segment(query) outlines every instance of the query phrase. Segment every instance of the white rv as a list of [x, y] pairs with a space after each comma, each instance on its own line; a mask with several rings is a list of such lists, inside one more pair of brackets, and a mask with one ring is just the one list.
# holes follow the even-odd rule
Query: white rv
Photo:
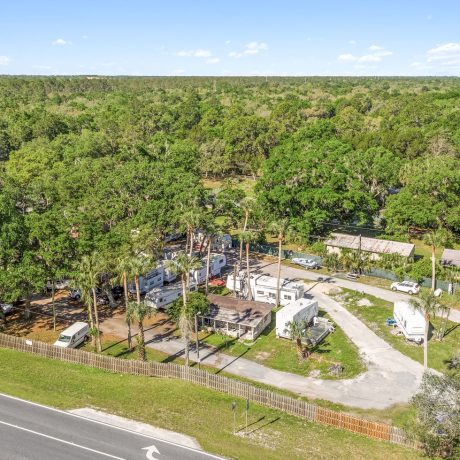
[[[176, 283], [170, 284], [165, 286], [157, 287], [151, 290], [146, 294], [145, 298], [145, 302], [147, 306], [158, 309], [167, 307], [167, 305], [171, 304], [183, 294], [181, 281]], [[192, 292], [197, 291], [197, 286], [195, 283], [191, 283], [189, 287], [189, 291]]]
[[298, 322], [303, 321], [308, 325], [318, 314], [318, 302], [312, 299], [300, 298], [277, 311], [276, 314], [276, 336], [279, 337], [289, 338], [289, 334], [287, 330], [287, 324], [292, 321]]
[[220, 234], [222, 235], [218, 235], [214, 236], [212, 244], [212, 250], [217, 251], [221, 251], [223, 252], [232, 248], [232, 240], [231, 235], [227, 234]]
[[71, 326], [64, 330], [59, 336], [58, 340], [54, 344], [55, 346], [65, 348], [74, 348], [83, 343], [87, 336], [89, 332], [89, 327], [87, 323], [83, 322], [76, 322]]
[[394, 310], [393, 315], [397, 325], [398, 325], [404, 335], [408, 340], [412, 340], [416, 342], [422, 342], [424, 338], [425, 320], [423, 313], [415, 308], [413, 305], [406, 301], [398, 301], [394, 303]]
[[[275, 304], [277, 295], [277, 278], [266, 275], [251, 275], [250, 284], [252, 296], [252, 300]], [[280, 279], [280, 305], [284, 306], [303, 297], [304, 293], [304, 284], [301, 282], [297, 282], [287, 279]], [[244, 271], [242, 271], [237, 276], [235, 288], [236, 292], [240, 292], [247, 297], [247, 287], [246, 285]], [[234, 288], [234, 277], [231, 273], [227, 279], [227, 288], [233, 290]]]
[[162, 260], [161, 264], [163, 271], [163, 279], [164, 283], [170, 283], [176, 280], [177, 279], [177, 275], [174, 273], [172, 271], [169, 267], [168, 269], [168, 264], [163, 261]]
[[[158, 267], [150, 271], [146, 274], [139, 277], [139, 281], [140, 291], [142, 295], [149, 291], [156, 287], [163, 285], [164, 281], [164, 269], [160, 264]], [[136, 287], [134, 282], [129, 284], [129, 292], [135, 295], [136, 291]]]
[[[209, 273], [209, 277], [220, 276], [222, 268], [226, 266], [226, 256], [223, 254], [212, 253], [210, 258]], [[203, 258], [201, 261], [202, 265], [199, 269], [194, 270], [190, 272], [191, 279], [197, 284], [201, 284], [205, 282], [206, 278], [206, 273], [207, 259]]]

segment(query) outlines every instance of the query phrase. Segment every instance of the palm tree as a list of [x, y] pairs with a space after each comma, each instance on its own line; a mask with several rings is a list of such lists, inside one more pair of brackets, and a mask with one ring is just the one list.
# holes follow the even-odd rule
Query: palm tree
[[[93, 347], [94, 345], [99, 353], [102, 350], [99, 325], [99, 319], [97, 301], [96, 288], [100, 278], [99, 261], [96, 253], [93, 253], [89, 256], [83, 256], [77, 268], [77, 274], [75, 279], [75, 283], [80, 289], [83, 302], [86, 304], [88, 312], [88, 317], [90, 325]], [[94, 321], [92, 310], [94, 307]]]
[[172, 272], [181, 277], [183, 302], [178, 325], [185, 342], [185, 355], [186, 365], [189, 366], [189, 353], [190, 335], [193, 329], [192, 321], [188, 313], [187, 304], [187, 293], [189, 289], [190, 279], [190, 272], [197, 269], [202, 265], [198, 258], [185, 254], [180, 254], [174, 259], [165, 263]]
[[297, 354], [300, 362], [305, 356], [304, 348], [303, 347], [302, 340], [305, 336], [305, 330], [307, 326], [306, 321], [297, 321], [293, 320], [288, 322], [286, 325], [285, 333], [286, 331], [289, 335], [292, 341], [296, 340], [296, 344]]
[[152, 309], [147, 306], [144, 302], [134, 302], [130, 301], [132, 302], [128, 302], [128, 306], [126, 312], [126, 321], [129, 325], [135, 320], [137, 321], [139, 330], [138, 336], [136, 338], [138, 343], [139, 349], [139, 360], [146, 361], [145, 339], [144, 330], [144, 320], [150, 317], [152, 313]]
[[181, 223], [185, 226], [186, 232], [186, 245], [185, 252], [191, 256], [193, 253], [193, 246], [194, 232], [199, 226], [202, 219], [202, 214], [201, 210], [197, 207], [193, 206], [182, 213], [181, 218]]
[[250, 283], [250, 266], [249, 259], [250, 243], [254, 242], [256, 240], [257, 236], [253, 231], [246, 231], [240, 234], [241, 243], [242, 242], [244, 242], [246, 246], [246, 257], [247, 279], [247, 285], [248, 291], [247, 298], [248, 300], [252, 300], [252, 295]]
[[428, 335], [429, 331], [430, 319], [435, 317], [440, 310], [442, 308], [438, 298], [434, 295], [433, 291], [429, 292], [421, 292], [419, 299], [412, 299], [410, 302], [415, 309], [423, 313], [425, 319], [424, 342], [424, 366], [426, 370], [428, 367]]
[[452, 237], [451, 233], [447, 230], [441, 227], [429, 233], [424, 236], [424, 242], [431, 246], [431, 250], [432, 254], [431, 258], [432, 262], [432, 284], [431, 288], [433, 292], [436, 288], [436, 249], [439, 247], [448, 245], [451, 241]]
[[328, 270], [328, 271], [335, 272], [339, 269], [340, 266], [339, 257], [337, 253], [326, 253], [328, 254], [324, 255], [322, 259], [324, 264]]
[[441, 326], [438, 332], [438, 341], [442, 341], [445, 335], [447, 328], [449, 317], [451, 311], [451, 307], [448, 305], [440, 302], [440, 304], [439, 311], [440, 315], [443, 319]]
[[[254, 198], [250, 197], [245, 197], [241, 202], [241, 206], [244, 212], [244, 222], [243, 226], [242, 233], [246, 232], [250, 214], [254, 208], [255, 204], [255, 202]], [[240, 266], [242, 265], [243, 249], [243, 240], [240, 240], [240, 252], [239, 254]]]
[[286, 236], [286, 233], [288, 229], [289, 222], [287, 218], [282, 219], [271, 222], [269, 226], [269, 230], [277, 234], [278, 242], [278, 260], [277, 279], [277, 283], [276, 306], [280, 305], [280, 294], [281, 288], [280, 284], [281, 276], [281, 271], [282, 249], [282, 244]]

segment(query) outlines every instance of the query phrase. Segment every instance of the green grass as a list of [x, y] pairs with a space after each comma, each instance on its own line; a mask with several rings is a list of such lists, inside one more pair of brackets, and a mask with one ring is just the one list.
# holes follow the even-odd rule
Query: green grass
[[[339, 363], [343, 366], [344, 370], [340, 378], [352, 378], [365, 370], [364, 364], [360, 358], [358, 350], [338, 326], [333, 333], [328, 335], [324, 341], [314, 349], [311, 357], [303, 361], [299, 362], [294, 342], [286, 339], [276, 338], [275, 331], [275, 320], [273, 317], [272, 324], [252, 343], [247, 343], [215, 333], [203, 336], [203, 341], [220, 349], [223, 353], [235, 356], [240, 356], [277, 370], [303, 375], [307, 375], [312, 371], [316, 370], [320, 372], [319, 377], [328, 379], [335, 378], [329, 375], [329, 368], [332, 364]], [[319, 313], [327, 317], [323, 311]]]
[[303, 459], [307, 458], [324, 459], [416, 459], [421, 457], [418, 452], [381, 442], [375, 441], [344, 431], [308, 422], [252, 403], [249, 414], [250, 432], [249, 436], [233, 435], [233, 420], [230, 401], [237, 400], [237, 428], [241, 429], [244, 424], [244, 401], [182, 381], [176, 380], [114, 374], [77, 365], [52, 360], [11, 350], [0, 349], [0, 385], [4, 393], [64, 409], [83, 407], [94, 407], [101, 410], [193, 436], [205, 450], [231, 458], [244, 459]]
[[[423, 363], [423, 347], [407, 341], [403, 336], [396, 336], [391, 334], [392, 328], [385, 325], [386, 319], [393, 316], [393, 303], [368, 295], [363, 295], [357, 292], [344, 289], [346, 299], [338, 301], [354, 315], [361, 320], [377, 334], [390, 344], [396, 349], [418, 362]], [[447, 328], [448, 333], [443, 341], [438, 341], [432, 335], [428, 345], [428, 362], [430, 367], [442, 372], [446, 370], [444, 360], [449, 359], [453, 353], [460, 349], [460, 325], [449, 321]], [[439, 317], [431, 320], [432, 328], [432, 333], [441, 326], [442, 321]], [[372, 304], [372, 306], [358, 306], [357, 301], [362, 298], [367, 298]]]

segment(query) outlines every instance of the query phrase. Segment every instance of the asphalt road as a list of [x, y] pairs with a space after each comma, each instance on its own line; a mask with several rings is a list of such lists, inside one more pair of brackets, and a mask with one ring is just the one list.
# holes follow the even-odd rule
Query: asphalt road
[[0, 394], [0, 459], [5, 460], [90, 460], [116, 459], [121, 460], [154, 460], [179, 459], [190, 460], [217, 459], [218, 457], [193, 449], [164, 441], [145, 435], [50, 408]]

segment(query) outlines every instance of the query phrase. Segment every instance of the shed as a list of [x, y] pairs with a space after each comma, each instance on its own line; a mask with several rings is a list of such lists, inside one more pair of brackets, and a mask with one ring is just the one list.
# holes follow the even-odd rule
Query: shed
[[288, 332], [286, 331], [288, 323], [292, 321], [304, 321], [308, 324], [312, 321], [314, 317], [318, 315], [318, 302], [312, 299], [300, 298], [277, 311], [276, 316], [276, 337], [282, 337], [289, 338]]
[[444, 250], [441, 257], [441, 264], [444, 266], [451, 266], [460, 267], [460, 250], [450, 249], [444, 249]]
[[249, 301], [226, 296], [211, 294], [207, 297], [211, 305], [209, 313], [200, 316], [201, 325], [209, 327], [215, 331], [218, 331], [230, 336], [252, 340], [256, 339], [271, 322], [272, 309], [272, 305], [263, 302]]
[[411, 243], [407, 243], [395, 241], [364, 237], [357, 235], [351, 235], [339, 233], [332, 233], [330, 238], [329, 238], [324, 242], [329, 253], [336, 253], [340, 254], [342, 249], [360, 250], [364, 252], [370, 253], [373, 259], [377, 259], [384, 254], [396, 254], [409, 259], [413, 258], [415, 250], [415, 245]]

